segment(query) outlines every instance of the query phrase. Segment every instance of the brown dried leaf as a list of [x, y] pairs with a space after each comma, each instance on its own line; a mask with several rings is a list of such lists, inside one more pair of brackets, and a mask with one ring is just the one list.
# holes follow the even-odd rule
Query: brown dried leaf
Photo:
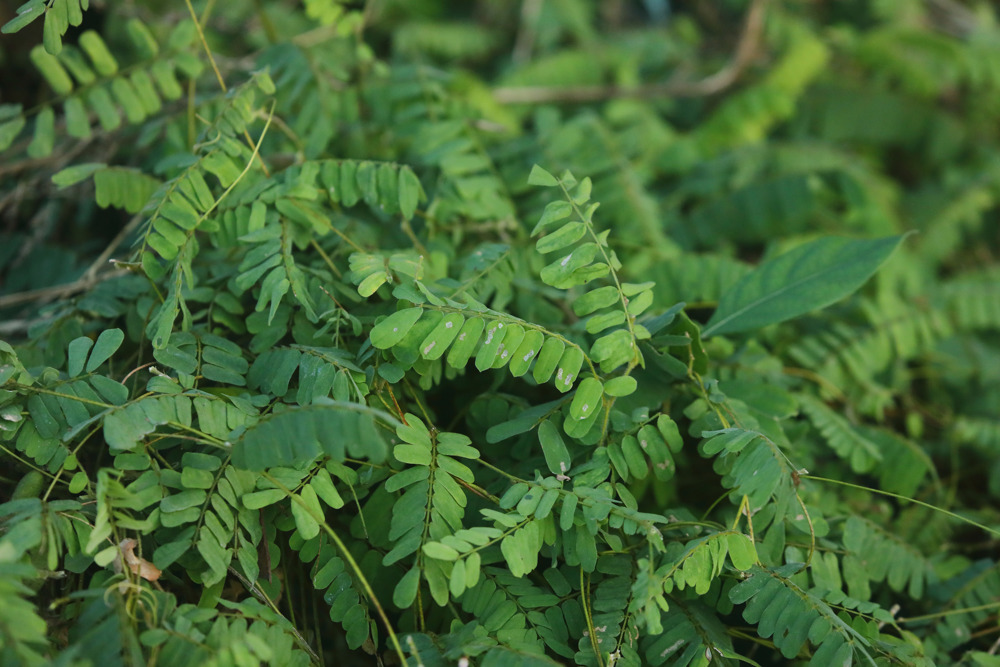
[[133, 573], [148, 581], [154, 582], [158, 580], [162, 573], [157, 567], [148, 561], [134, 554], [134, 550], [138, 543], [133, 538], [125, 538], [119, 545], [121, 556], [116, 558], [114, 562], [114, 568], [116, 572], [120, 572], [122, 568], [122, 559]]

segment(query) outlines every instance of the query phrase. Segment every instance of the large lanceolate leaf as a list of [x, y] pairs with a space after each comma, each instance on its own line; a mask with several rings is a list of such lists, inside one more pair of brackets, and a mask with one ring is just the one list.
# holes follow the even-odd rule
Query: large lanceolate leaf
[[702, 332], [703, 336], [745, 331], [784, 321], [833, 304], [861, 287], [888, 258], [904, 237], [896, 236], [873, 240], [853, 240], [837, 237], [822, 238], [808, 243], [762, 264], [754, 271], [744, 277], [721, 296], [718, 307]]
[[378, 462], [385, 460], [388, 448], [375, 423], [375, 416], [395, 423], [391, 417], [362, 405], [322, 399], [310, 406], [290, 409], [263, 420], [247, 429], [232, 446], [232, 464], [238, 468], [257, 471], [276, 466], [290, 466], [314, 459], [325, 454], [340, 462], [346, 455]]

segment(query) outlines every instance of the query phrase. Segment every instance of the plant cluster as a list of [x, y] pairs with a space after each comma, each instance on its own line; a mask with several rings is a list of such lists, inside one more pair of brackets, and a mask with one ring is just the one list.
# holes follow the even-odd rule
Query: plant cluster
[[700, 3], [671, 15], [670, 3], [570, 0], [447, 2], [212, 2], [91, 7], [86, 0], [29, 0], [2, 32], [38, 35], [25, 52], [39, 87], [0, 107], [0, 206], [10, 237], [0, 252], [2, 326], [0, 350], [0, 665], [584, 665], [999, 665], [1000, 514], [987, 503], [1000, 497], [1000, 276], [997, 237], [1000, 190], [1000, 29], [989, 3], [739, 3]]

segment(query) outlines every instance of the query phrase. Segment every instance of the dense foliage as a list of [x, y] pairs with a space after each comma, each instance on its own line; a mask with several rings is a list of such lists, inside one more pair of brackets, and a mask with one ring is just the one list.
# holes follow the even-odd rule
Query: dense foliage
[[3, 28], [0, 205], [8, 240], [0, 250], [0, 462], [0, 664], [5, 665], [646, 665], [1000, 665], [1000, 512], [1000, 24], [988, 1], [688, 2], [605, 0], [432, 0], [134, 3], [29, 0]]

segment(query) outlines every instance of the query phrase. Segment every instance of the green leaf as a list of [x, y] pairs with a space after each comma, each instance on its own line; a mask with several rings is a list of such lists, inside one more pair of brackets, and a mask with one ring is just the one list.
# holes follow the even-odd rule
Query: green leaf
[[428, 359], [437, 359], [441, 357], [459, 334], [465, 322], [464, 316], [459, 313], [451, 313], [444, 316], [420, 344], [420, 351], [422, 356]]
[[628, 467], [630, 474], [638, 479], [643, 479], [648, 475], [649, 467], [645, 456], [637, 438], [632, 435], [627, 435], [622, 439], [621, 446], [622, 454]]
[[86, 368], [86, 372], [94, 372], [102, 364], [109, 359], [120, 346], [124, 339], [124, 333], [119, 329], [110, 329], [102, 332], [95, 343], [90, 355]]
[[585, 224], [581, 222], [569, 222], [554, 232], [543, 237], [536, 242], [536, 249], [539, 253], [546, 254], [566, 247], [576, 242], [586, 234], [587, 228]]
[[552, 187], [558, 185], [558, 180], [551, 174], [537, 165], [534, 165], [528, 177], [528, 184], [533, 185], [547, 187]]
[[112, 77], [118, 72], [118, 64], [108, 49], [105, 43], [98, 33], [92, 30], [88, 30], [81, 34], [78, 40], [79, 45], [86, 53], [94, 65], [95, 70], [103, 77]]
[[610, 306], [620, 300], [619, 292], [614, 286], [610, 286], [601, 287], [586, 293], [573, 302], [573, 309], [576, 314], [581, 317], [592, 313], [603, 308]]
[[559, 339], [553, 338], [548, 338], [542, 346], [537, 356], [532, 374], [535, 381], [541, 384], [547, 382], [555, 371], [565, 351], [565, 343]]
[[90, 89], [87, 95], [87, 100], [91, 109], [94, 111], [103, 130], [109, 132], [117, 129], [121, 124], [121, 119], [116, 106], [109, 93], [104, 86], [97, 85]]
[[294, 494], [290, 506], [292, 515], [297, 529], [303, 538], [308, 540], [317, 536], [320, 531], [320, 525], [315, 517], [324, 515], [315, 491], [311, 486], [304, 486], [297, 497], [303, 501], [298, 503]]
[[619, 329], [596, 340], [591, 348], [591, 356], [594, 361], [602, 364], [602, 369], [609, 371], [631, 360], [635, 353], [635, 345], [629, 332], [624, 329]]
[[54, 148], [55, 134], [55, 117], [54, 112], [50, 106], [45, 106], [40, 110], [35, 119], [35, 131], [31, 142], [28, 147], [27, 152], [30, 157], [37, 158], [45, 157], [51, 154]]
[[428, 556], [439, 560], [452, 561], [457, 560], [460, 554], [454, 548], [438, 542], [426, 542], [422, 548], [423, 552]]
[[574, 272], [589, 265], [597, 253], [597, 245], [591, 242], [579, 245], [573, 251], [549, 264], [541, 270], [540, 275], [543, 282], [559, 289], [566, 289], [585, 282]]
[[564, 393], [572, 388], [574, 383], [577, 378], [584, 361], [584, 356], [582, 351], [578, 348], [573, 347], [566, 350], [561, 356], [556, 368], [555, 377], [555, 386], [559, 391]]
[[514, 377], [520, 377], [524, 375], [530, 367], [531, 363], [542, 348], [544, 344], [545, 337], [540, 331], [534, 330], [530, 330], [525, 333], [524, 337], [518, 346], [513, 352], [509, 365], [509, 370]]
[[477, 459], [480, 455], [479, 451], [471, 445], [471, 439], [465, 435], [454, 433], [442, 432], [438, 434], [437, 449], [439, 454], [456, 457], [472, 459]]
[[423, 314], [424, 309], [417, 307], [400, 310], [390, 315], [374, 327], [371, 332], [370, 337], [373, 346], [380, 349], [387, 349], [399, 343]]
[[393, 454], [394, 458], [402, 463], [413, 465], [426, 466], [430, 466], [432, 462], [432, 453], [430, 449], [420, 445], [404, 444], [402, 445], [396, 445], [393, 449]]
[[486, 330], [482, 345], [476, 355], [475, 365], [478, 370], [483, 371], [491, 367], [496, 360], [502, 343], [509, 329], [501, 322], [493, 322]]
[[581, 381], [571, 404], [569, 412], [572, 419], [579, 420], [584, 420], [599, 412], [602, 406], [602, 398], [604, 390], [602, 382], [598, 379], [591, 376]]
[[556, 200], [547, 204], [540, 219], [530, 234], [534, 236], [548, 228], [554, 223], [570, 216], [573, 211], [572, 205], [568, 202], [560, 200]]
[[42, 45], [36, 45], [29, 54], [33, 63], [57, 95], [69, 95], [73, 89], [73, 84], [68, 74], [56, 57], [47, 52]]
[[491, 368], [498, 369], [503, 367], [513, 358], [513, 354], [520, 345], [524, 338], [525, 332], [523, 327], [518, 324], [514, 323], [506, 326], [506, 331], [500, 344], [497, 349], [497, 353]]
[[232, 463], [236, 468], [258, 471], [277, 466], [290, 466], [314, 460], [321, 454], [329, 455], [336, 461], [342, 461], [347, 455], [379, 462], [385, 460], [388, 448], [373, 420], [376, 415], [382, 420], [395, 423], [391, 417], [362, 405], [338, 402], [321, 398], [310, 405], [291, 409], [267, 417], [248, 427], [232, 445]]
[[26, 124], [26, 120], [24, 116], [19, 114], [12, 119], [0, 124], [0, 151], [6, 150], [17, 137]]
[[52, 176], [52, 182], [61, 188], [71, 186], [88, 178], [96, 171], [105, 167], [104, 163], [85, 163], [71, 166], [61, 170]]
[[393, 594], [393, 602], [399, 609], [405, 609], [411, 606], [415, 601], [419, 589], [420, 571], [419, 567], [413, 567], [400, 579], [395, 588]]
[[636, 379], [631, 376], [620, 376], [606, 381], [604, 385], [604, 393], [610, 396], [619, 397], [627, 396], [635, 392], [638, 386]]
[[69, 343], [67, 352], [68, 360], [67, 372], [70, 377], [74, 377], [80, 374], [83, 370], [87, 355], [94, 343], [89, 337], [79, 337]]
[[611, 310], [611, 311], [595, 315], [588, 320], [586, 326], [587, 332], [593, 334], [599, 333], [611, 327], [620, 325], [625, 323], [626, 315], [623, 311], [617, 310]]
[[[158, 44], [149, 28], [137, 18], [130, 18], [126, 26], [128, 34], [131, 40], [144, 59], [151, 59], [155, 57], [159, 50]], [[71, 0], [72, 3], [77, 0]]]
[[[67, 0], [55, 0], [45, 15], [45, 20], [43, 28], [43, 43], [47, 52], [53, 55], [59, 54], [62, 49], [62, 44], [61, 37], [65, 32], [68, 26], [67, 5]], [[76, 0], [68, 0], [71, 2], [76, 2]]]
[[730, 559], [736, 569], [743, 571], [749, 570], [757, 561], [757, 554], [754, 544], [748, 536], [738, 533], [733, 532], [726, 535], [726, 542]]
[[459, 560], [454, 563], [451, 574], [449, 578], [449, 591], [453, 599], [459, 598], [464, 592], [466, 588], [466, 584], [465, 561]]
[[398, 186], [399, 207], [402, 215], [405, 220], [410, 220], [414, 216], [419, 202], [423, 197], [423, 190], [420, 181], [414, 172], [408, 166], [404, 166], [399, 169]]
[[334, 485], [329, 472], [325, 469], [319, 469], [309, 484], [319, 497], [328, 506], [334, 509], [340, 509], [346, 504]]
[[873, 240], [854, 240], [838, 237], [827, 237], [806, 244], [762, 264], [721, 295], [718, 307], [702, 331], [703, 336], [745, 331], [784, 321], [814, 310], [824, 308], [844, 298], [860, 288], [888, 258], [906, 236], [902, 235]]
[[571, 466], [571, 458], [557, 426], [549, 421], [543, 421], [538, 428], [538, 435], [547, 466], [552, 473], [556, 475], [567, 473]]
[[4, 34], [16, 33], [35, 20], [44, 15], [45, 11], [45, 0], [30, 0], [17, 8], [17, 15], [12, 19], [3, 25], [0, 31]]
[[198, 489], [196, 490], [189, 490], [168, 496], [162, 499], [160, 503], [160, 508], [161, 512], [179, 512], [183, 510], [198, 507], [205, 503], [207, 496], [204, 490]]
[[286, 493], [280, 489], [270, 489], [246, 494], [240, 498], [246, 508], [252, 510], [257, 510], [274, 504], [280, 501], [286, 497]]

